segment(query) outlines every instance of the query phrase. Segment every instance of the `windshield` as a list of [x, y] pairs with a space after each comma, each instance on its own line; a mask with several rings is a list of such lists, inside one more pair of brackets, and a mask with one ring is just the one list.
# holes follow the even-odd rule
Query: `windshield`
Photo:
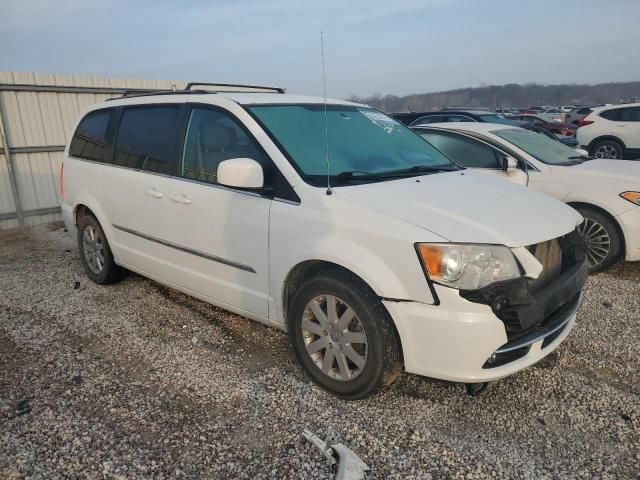
[[447, 157], [404, 125], [374, 109], [351, 106], [327, 105], [325, 126], [325, 106], [321, 104], [305, 105], [254, 105], [247, 108], [277, 142], [297, 170], [308, 183], [319, 186], [326, 185], [327, 167], [327, 134], [330, 164], [329, 169], [333, 184], [390, 180], [392, 178], [459, 169]]
[[504, 129], [492, 131], [493, 134], [513, 144], [537, 159], [547, 164], [556, 165], [571, 165], [581, 163], [587, 158], [581, 156], [578, 152], [547, 136], [524, 129]]
[[518, 125], [518, 123], [512, 120], [506, 118], [499, 115], [489, 114], [484, 114], [479, 116], [483, 122], [510, 125]]

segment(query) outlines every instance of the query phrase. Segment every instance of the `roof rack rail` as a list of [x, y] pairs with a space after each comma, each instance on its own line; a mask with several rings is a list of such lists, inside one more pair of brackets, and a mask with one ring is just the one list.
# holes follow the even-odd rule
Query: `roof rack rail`
[[106, 101], [118, 100], [128, 98], [133, 98], [151, 96], [169, 95], [190, 94], [201, 94], [212, 93], [207, 91], [199, 90], [194, 90], [190, 91], [182, 90], [159, 90], [137, 91], [126, 91], [120, 96], [106, 99]]
[[[198, 86], [221, 87], [223, 90], [211, 90], [214, 92], [248, 92], [253, 93], [257, 92], [285, 94], [285, 89], [280, 87], [236, 84], [215, 83], [201, 82], [189, 82], [184, 89], [187, 91], [191, 91], [193, 86]], [[243, 90], [231, 90], [234, 88], [238, 88]]]

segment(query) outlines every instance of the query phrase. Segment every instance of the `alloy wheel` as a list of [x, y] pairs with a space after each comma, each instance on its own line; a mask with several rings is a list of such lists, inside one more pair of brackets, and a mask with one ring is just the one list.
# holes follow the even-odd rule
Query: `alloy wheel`
[[332, 295], [321, 295], [312, 299], [305, 308], [303, 315], [301, 332], [307, 353], [319, 369], [326, 375], [336, 380], [343, 381], [353, 380], [362, 372], [366, 364], [368, 351], [368, 346], [366, 333], [362, 324], [355, 312], [344, 300]]
[[99, 230], [92, 225], [87, 225], [83, 231], [82, 242], [82, 248], [86, 262], [89, 268], [94, 274], [99, 275], [105, 267], [105, 242], [103, 236]]
[[594, 154], [594, 158], [611, 159], [618, 159], [618, 154], [617, 150], [613, 145], [609, 144], [600, 145], [595, 151]]
[[598, 222], [591, 218], [585, 218], [584, 222], [579, 226], [578, 230], [585, 240], [587, 248], [587, 257], [588, 263], [591, 268], [595, 267], [603, 262], [609, 254], [611, 249], [611, 239], [605, 228]]

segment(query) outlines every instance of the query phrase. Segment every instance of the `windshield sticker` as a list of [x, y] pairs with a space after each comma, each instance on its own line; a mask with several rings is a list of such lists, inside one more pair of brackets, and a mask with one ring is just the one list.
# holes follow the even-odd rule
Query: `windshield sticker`
[[396, 127], [401, 126], [399, 122], [378, 111], [365, 109], [359, 109], [360, 113], [366, 116], [371, 122], [380, 127], [384, 129], [389, 134], [393, 132]]

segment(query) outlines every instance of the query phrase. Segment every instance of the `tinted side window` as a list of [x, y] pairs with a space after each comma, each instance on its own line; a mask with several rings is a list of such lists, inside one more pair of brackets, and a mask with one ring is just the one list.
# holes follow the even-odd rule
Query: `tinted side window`
[[77, 157], [97, 161], [104, 162], [107, 149], [107, 130], [111, 114], [111, 110], [101, 110], [88, 113], [81, 121], [72, 139], [69, 150], [69, 155]]
[[627, 107], [622, 109], [621, 116], [620, 120], [626, 122], [640, 122], [640, 107]]
[[604, 111], [600, 113], [600, 117], [613, 121], [620, 121], [621, 119], [621, 114], [623, 109], [617, 108], [619, 109], [613, 109]]
[[469, 117], [461, 115], [450, 115], [446, 118], [448, 122], [475, 122], [475, 120]]
[[432, 115], [428, 116], [425, 116], [421, 117], [414, 121], [411, 125], [413, 126], [417, 125], [421, 125], [433, 123], [439, 123], [446, 122], [446, 117], [445, 117], [441, 115]]
[[178, 157], [177, 148], [179, 125], [179, 106], [157, 106], [125, 108], [122, 115], [115, 144], [115, 155], [114, 164], [122, 166], [167, 174], [172, 173]]
[[484, 168], [497, 169], [502, 168], [502, 157], [497, 151], [490, 147], [477, 141], [460, 136], [441, 133], [430, 132], [428, 133], [421, 133], [422, 136], [455, 162], [460, 165], [471, 168]]
[[267, 160], [252, 138], [247, 135], [234, 118], [223, 112], [215, 110], [202, 108], [193, 108], [189, 119], [184, 147], [181, 175], [186, 178], [212, 183], [217, 183], [217, 169], [220, 162], [234, 158], [251, 158], [261, 164], [265, 170], [265, 178], [267, 178], [271, 164]]

